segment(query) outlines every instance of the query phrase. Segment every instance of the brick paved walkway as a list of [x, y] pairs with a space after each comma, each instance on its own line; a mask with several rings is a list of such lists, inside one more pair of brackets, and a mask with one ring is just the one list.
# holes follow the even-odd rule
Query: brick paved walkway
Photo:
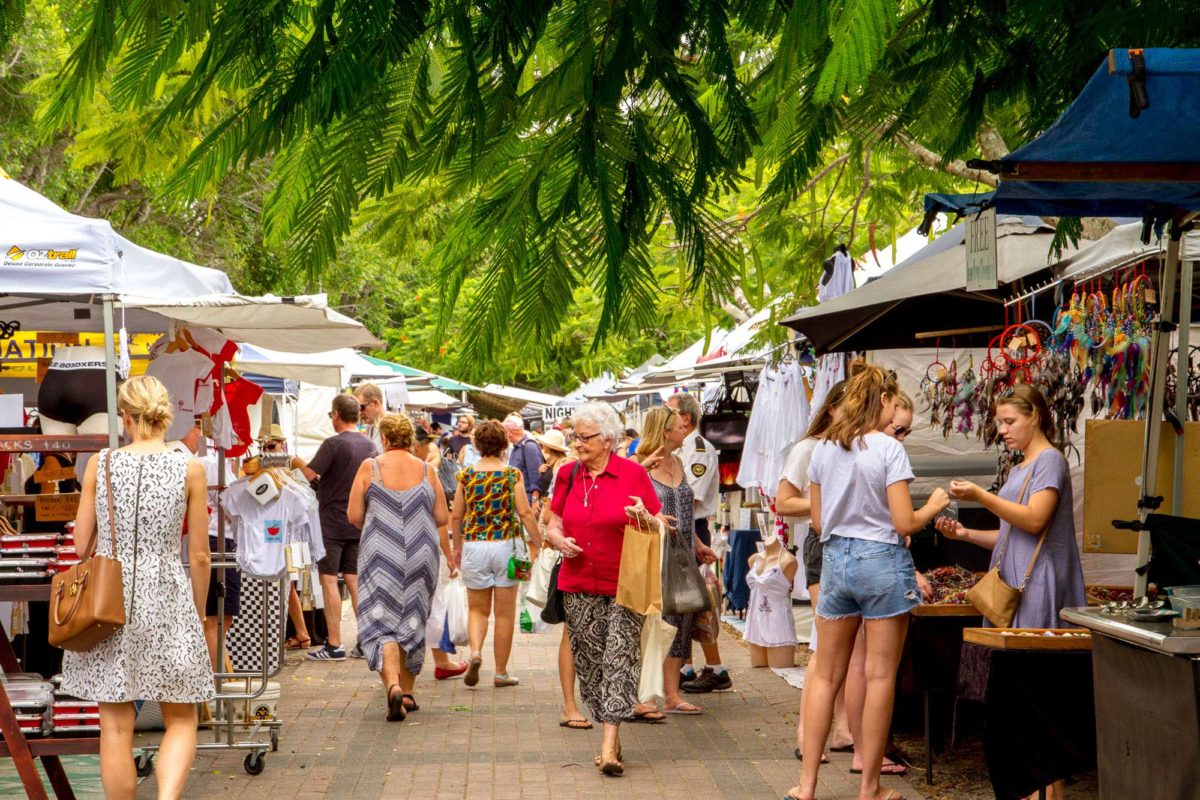
[[[307, 662], [293, 655], [280, 678], [284, 692], [278, 713], [285, 722], [278, 752], [267, 756], [265, 772], [256, 777], [245, 775], [239, 754], [201, 753], [188, 787], [188, 798], [293, 798], [297, 800], [387, 800], [391, 798], [526, 800], [557, 800], [561, 798], [680, 798], [779, 798], [794, 781], [799, 767], [793, 753], [798, 692], [769, 670], [749, 668], [746, 648], [732, 636], [723, 639], [723, 659], [733, 670], [735, 690], [697, 698], [707, 711], [700, 717], [671, 717], [664, 725], [627, 725], [621, 730], [627, 773], [619, 779], [602, 778], [591, 763], [600, 743], [600, 730], [583, 732], [560, 729], [559, 692], [555, 661], [559, 633], [517, 635], [510, 672], [522, 679], [520, 687], [497, 690], [491, 687], [490, 653], [486, 654], [481, 684], [472, 691], [459, 680], [434, 682], [431, 660], [415, 691], [422, 708], [400, 724], [383, 720], [383, 689], [361, 659], [336, 664]], [[833, 763], [821, 769], [821, 800], [857, 799], [857, 778], [848, 774], [850, 756], [833, 754]], [[924, 797], [905, 779], [885, 779], [909, 799]], [[153, 777], [142, 784], [138, 796], [153, 797]]]

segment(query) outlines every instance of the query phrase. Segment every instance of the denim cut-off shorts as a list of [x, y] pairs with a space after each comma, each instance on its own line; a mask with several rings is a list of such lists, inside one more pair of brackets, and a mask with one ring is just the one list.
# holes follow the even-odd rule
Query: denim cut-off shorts
[[905, 614], [921, 602], [910, 552], [901, 545], [833, 535], [825, 542], [817, 614], [827, 620], [860, 616], [866, 619], [883, 619]]

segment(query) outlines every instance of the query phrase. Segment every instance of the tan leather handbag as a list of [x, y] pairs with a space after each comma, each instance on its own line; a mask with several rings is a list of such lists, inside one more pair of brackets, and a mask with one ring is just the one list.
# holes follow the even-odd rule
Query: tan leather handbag
[[111, 636], [125, 624], [126, 616], [121, 562], [117, 558], [116, 542], [117, 538], [109, 461], [112, 455], [110, 450], [104, 454], [112, 556], [94, 555], [99, 539], [99, 530], [97, 526], [90, 548], [93, 554], [68, 570], [54, 576], [51, 585], [49, 641], [52, 645], [76, 652], [87, 651]]
[[[974, 607], [996, 627], [1004, 628], [1011, 627], [1023, 593], [1037, 558], [1043, 545], [1051, 523], [1047, 523], [1040, 536], [1039, 541], [1019, 587], [1010, 586], [1001, 576], [1000, 568], [1011, 535], [1011, 529], [1001, 546], [995, 562], [997, 566], [988, 571], [976, 585], [966, 592], [966, 598]], [[1023, 504], [1025, 493], [1033, 472], [1032, 462], [1017, 501]]]

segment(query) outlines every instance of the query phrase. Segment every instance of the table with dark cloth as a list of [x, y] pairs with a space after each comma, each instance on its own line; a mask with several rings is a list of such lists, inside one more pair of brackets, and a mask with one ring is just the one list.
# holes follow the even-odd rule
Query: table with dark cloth
[[728, 536], [730, 551], [725, 554], [723, 578], [725, 589], [725, 601], [729, 610], [741, 613], [748, 607], [750, 590], [746, 578], [749, 571], [749, 559], [757, 550], [757, 545], [762, 537], [757, 529], [731, 529]]
[[964, 643], [961, 650], [957, 704], [981, 703], [984, 723], [984, 752], [994, 793], [998, 800], [1018, 800], [1058, 780], [1096, 768], [1096, 734], [1091, 651], [1006, 650], [973, 643]]
[[933, 785], [933, 754], [941, 751], [946, 734], [952, 727], [954, 701], [959, 672], [959, 662], [964, 628], [977, 627], [982, 623], [982, 617], [972, 606], [936, 607], [921, 605], [911, 611], [909, 633], [899, 672], [898, 689], [900, 693], [894, 715], [898, 720], [910, 718], [914, 710], [909, 700], [915, 691], [920, 700], [919, 713], [926, 746], [926, 783]]

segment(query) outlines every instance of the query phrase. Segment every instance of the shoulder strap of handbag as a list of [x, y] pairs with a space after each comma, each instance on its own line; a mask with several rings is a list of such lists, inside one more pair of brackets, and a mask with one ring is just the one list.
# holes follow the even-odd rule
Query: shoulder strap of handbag
[[[112, 559], [117, 561], [116, 525], [115, 520], [115, 503], [112, 491], [110, 462], [112, 450], [107, 450], [103, 453], [104, 459], [107, 500], [107, 511], [110, 528], [110, 539], [112, 547]], [[82, 558], [89, 558], [94, 555], [98, 547], [99, 533], [97, 529], [91, 548], [91, 553]]]
[[[135, 512], [133, 536], [134, 540], [134, 555], [132, 571], [132, 584], [130, 596], [130, 612], [127, 619], [132, 621], [134, 606], [136, 599], [136, 586], [139, 536], [138, 532], [141, 500], [140, 491], [143, 463], [139, 463], [139, 468], [135, 496]], [[117, 560], [117, 531], [115, 521], [115, 500], [112, 490], [110, 461], [112, 449], [104, 452], [106, 489], [108, 497], [108, 513], [113, 560]], [[98, 543], [98, 530], [93, 545], [93, 553]]]
[[[1018, 588], [1023, 591], [1030, 577], [1037, 558], [1043, 546], [1050, 527], [1053, 521], [1053, 516], [1041, 532], [1037, 546], [1030, 560], [1022, 580]], [[1034, 464], [1031, 462], [1020, 492], [1018, 496], [1018, 503], [1024, 504], [1026, 491], [1032, 477]], [[996, 564], [1000, 564], [1012, 534], [1011, 535], [1011, 524], [1009, 535], [1004, 541], [996, 560]]]

